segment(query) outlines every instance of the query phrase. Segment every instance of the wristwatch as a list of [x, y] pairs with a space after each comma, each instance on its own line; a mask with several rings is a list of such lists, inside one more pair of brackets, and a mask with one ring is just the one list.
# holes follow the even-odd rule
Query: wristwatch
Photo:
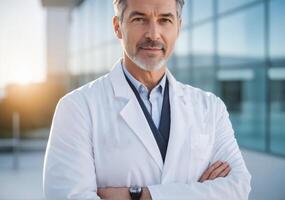
[[129, 189], [129, 193], [131, 197], [132, 200], [139, 200], [142, 194], [142, 188], [137, 186], [133, 187], [130, 187]]

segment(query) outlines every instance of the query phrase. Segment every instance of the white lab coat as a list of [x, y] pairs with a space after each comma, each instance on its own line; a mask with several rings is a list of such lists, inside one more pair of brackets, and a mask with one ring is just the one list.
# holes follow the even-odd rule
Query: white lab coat
[[[99, 199], [96, 193], [97, 188], [112, 187], [148, 186], [153, 199], [226, 200], [247, 200], [250, 190], [250, 183], [251, 177], [246, 167], [236, 141], [226, 108], [222, 101], [212, 94], [176, 81], [168, 70], [167, 77], [169, 81], [171, 117], [171, 128], [166, 158], [164, 165], [160, 152], [144, 114], [125, 78], [119, 61], [110, 73], [68, 94], [60, 100], [57, 106], [52, 125], [51, 132], [46, 152], [44, 168], [44, 190], [46, 197], [51, 198], [59, 197], [85, 199]], [[227, 177], [199, 183], [198, 179], [210, 163], [218, 160], [227, 161], [231, 167], [231, 171]]]

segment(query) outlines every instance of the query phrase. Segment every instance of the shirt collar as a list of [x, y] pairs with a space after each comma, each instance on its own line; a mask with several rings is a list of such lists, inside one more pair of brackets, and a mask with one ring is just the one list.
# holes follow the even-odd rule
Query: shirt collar
[[[134, 77], [132, 75], [123, 64], [123, 62], [121, 65], [123, 70], [127, 77], [132, 83], [140, 94], [141, 92], [146, 91], [148, 92], [146, 93], [149, 93], [147, 87], [145, 86], [139, 81]], [[153, 89], [152, 91], [154, 91], [158, 90], [160, 94], [163, 94], [164, 92], [166, 81], [166, 73], [165, 73], [161, 80], [159, 82]]]

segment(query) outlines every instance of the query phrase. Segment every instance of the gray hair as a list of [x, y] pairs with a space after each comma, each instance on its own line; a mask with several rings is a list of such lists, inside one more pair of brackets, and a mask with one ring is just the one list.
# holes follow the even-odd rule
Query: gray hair
[[[127, 7], [127, 0], [113, 0], [113, 3], [116, 16], [118, 16], [119, 20], [121, 21], [123, 20], [123, 16], [125, 11]], [[178, 18], [181, 18], [182, 10], [182, 9], [184, 5], [184, 0], [175, 0], [176, 2], [176, 6], [177, 12], [176, 10]]]

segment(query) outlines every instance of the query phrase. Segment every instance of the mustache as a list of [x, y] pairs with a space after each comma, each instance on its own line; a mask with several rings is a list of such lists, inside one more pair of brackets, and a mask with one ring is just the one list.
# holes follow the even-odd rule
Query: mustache
[[143, 41], [140, 43], [138, 45], [139, 48], [158, 48], [163, 50], [163, 51], [165, 50], [165, 46], [162, 42], [154, 40], [147, 40]]

